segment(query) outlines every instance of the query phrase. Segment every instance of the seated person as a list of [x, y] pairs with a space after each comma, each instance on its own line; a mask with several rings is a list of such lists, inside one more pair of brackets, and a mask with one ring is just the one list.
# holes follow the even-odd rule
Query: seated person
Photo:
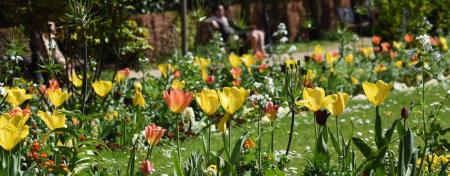
[[232, 26], [230, 23], [230, 19], [226, 16], [225, 11], [225, 7], [221, 4], [214, 6], [213, 11], [213, 16], [207, 19], [207, 21], [211, 21], [213, 27], [220, 32], [224, 41], [227, 41], [228, 37], [232, 36], [233, 35], [238, 35], [240, 39], [242, 39], [246, 41], [250, 41], [254, 53], [260, 53], [265, 54], [264, 47], [264, 39], [265, 35], [263, 31], [257, 29], [243, 30], [238, 31], [234, 28]]

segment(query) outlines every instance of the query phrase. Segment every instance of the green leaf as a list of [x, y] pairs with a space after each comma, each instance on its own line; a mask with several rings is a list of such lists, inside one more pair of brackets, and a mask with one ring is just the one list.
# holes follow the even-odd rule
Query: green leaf
[[368, 145], [362, 140], [358, 138], [353, 137], [352, 140], [353, 142], [356, 146], [361, 152], [365, 157], [367, 159], [371, 157], [374, 153], [372, 149], [371, 149], [369, 145]]
[[391, 142], [391, 137], [392, 139], [393, 132], [397, 124], [402, 124], [397, 122], [399, 122], [399, 120], [395, 120], [392, 124], [390, 128], [386, 131], [385, 136], [385, 143], [386, 141], [385, 145], [386, 145]]
[[238, 161], [240, 158], [241, 154], [241, 150], [245, 140], [247, 139], [248, 134], [247, 132], [245, 133], [240, 138], [237, 142], [236, 142], [234, 146], [233, 151], [231, 154], [230, 163], [234, 165], [236, 165]]
[[334, 136], [331, 131], [331, 130], [328, 129], [329, 134], [334, 147], [339, 156], [343, 155], [342, 154], [341, 148], [339, 143], [338, 141]]
[[172, 156], [174, 165], [174, 175], [177, 176], [184, 176], [183, 169], [179, 158], [178, 157], [177, 153], [176, 152], [172, 152]]
[[379, 111], [379, 106], [376, 106], [375, 121], [375, 142], [377, 146], [378, 149], [382, 148], [386, 143], [382, 135], [382, 126], [381, 117]]

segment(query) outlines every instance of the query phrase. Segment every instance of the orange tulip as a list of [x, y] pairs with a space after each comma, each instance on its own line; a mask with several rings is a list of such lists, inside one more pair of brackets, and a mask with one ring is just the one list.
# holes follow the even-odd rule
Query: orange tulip
[[164, 90], [163, 96], [165, 102], [172, 112], [176, 113], [180, 113], [185, 110], [184, 109], [188, 107], [193, 97], [191, 93], [176, 89], [171, 89], [173, 90], [165, 91]]
[[375, 34], [372, 38], [372, 41], [373, 45], [379, 45], [381, 41], [381, 37], [376, 35]]
[[407, 34], [404, 36], [404, 40], [408, 43], [411, 43], [414, 39], [413, 35], [411, 34]]
[[158, 126], [155, 124], [151, 124], [146, 127], [145, 128], [145, 137], [147, 140], [148, 144], [153, 146], [154, 145], [158, 144], [161, 138], [163, 137], [166, 130], [167, 129], [161, 128], [163, 127]]
[[242, 69], [239, 68], [239, 67], [236, 67], [232, 68], [230, 72], [232, 76], [234, 79], [238, 79], [242, 74]]

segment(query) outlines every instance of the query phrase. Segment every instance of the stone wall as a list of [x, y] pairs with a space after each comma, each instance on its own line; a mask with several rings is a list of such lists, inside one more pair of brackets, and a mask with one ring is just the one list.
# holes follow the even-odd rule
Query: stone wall
[[150, 34], [148, 41], [152, 48], [146, 51], [146, 56], [154, 61], [155, 57], [171, 53], [174, 49], [178, 47], [179, 38], [179, 34], [177, 32], [176, 28], [177, 12], [162, 12], [164, 13], [143, 14], [131, 17], [136, 20], [139, 25], [145, 27], [149, 30]]

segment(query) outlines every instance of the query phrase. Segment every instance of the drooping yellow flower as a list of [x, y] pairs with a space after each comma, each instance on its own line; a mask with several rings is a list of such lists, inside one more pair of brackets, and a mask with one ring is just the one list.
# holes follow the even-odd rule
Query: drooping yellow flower
[[53, 111], [52, 115], [48, 112], [38, 111], [38, 115], [45, 123], [50, 130], [53, 130], [58, 128], [62, 128], [65, 126], [66, 118], [65, 114], [62, 113], [58, 111]]
[[7, 90], [7, 93], [6, 102], [10, 103], [13, 107], [19, 106], [20, 105], [27, 100], [28, 100], [33, 98], [32, 94], [26, 94], [26, 90], [24, 89], [14, 87]]
[[113, 86], [112, 82], [110, 81], [109, 81], [100, 80], [93, 83], [92, 84], [93, 87], [96, 94], [100, 96], [100, 97], [104, 97], [112, 90]]
[[142, 91], [142, 85], [140, 81], [135, 81], [133, 84], [135, 92], [136, 91]]
[[227, 128], [227, 122], [230, 117], [230, 114], [226, 113], [224, 117], [221, 119], [217, 125], [218, 130], [223, 133], [225, 133]]
[[216, 90], [204, 89], [199, 93], [195, 94], [195, 99], [198, 104], [205, 114], [209, 115], [213, 115], [218, 109], [220, 105], [219, 98], [217, 93]]
[[223, 91], [218, 91], [220, 102], [225, 111], [230, 114], [234, 114], [244, 103], [246, 99], [249, 95], [250, 91], [245, 89], [241, 87], [240, 88], [236, 87], [225, 87], [224, 86]]
[[232, 52], [229, 56], [229, 61], [232, 67], [239, 67], [242, 63], [242, 59], [238, 56], [233, 53]]
[[172, 83], [171, 88], [173, 89], [177, 89], [181, 90], [184, 89], [185, 85], [185, 81], [181, 81], [177, 79], [173, 80]]
[[353, 54], [350, 54], [345, 57], [345, 62], [348, 64], [352, 64], [353, 62], [353, 58], [354, 58]]
[[325, 92], [323, 88], [317, 87], [315, 88], [304, 88], [303, 91], [303, 100], [297, 101], [296, 104], [300, 106], [303, 106], [307, 107], [310, 111], [315, 112], [323, 108], [324, 108], [330, 104], [335, 102], [337, 98], [336, 95], [333, 95], [325, 96]]
[[167, 77], [170, 72], [171, 72], [172, 68], [173, 67], [169, 64], [159, 64], [158, 67], [159, 70], [163, 76], [163, 77]]
[[196, 57], [194, 62], [196, 66], [197, 66], [202, 70], [208, 69], [207, 68], [210, 64], [210, 60], [206, 59], [207, 58]]
[[349, 96], [347, 93], [343, 93], [339, 92], [340, 93], [335, 94], [337, 98], [335, 102], [327, 105], [327, 107], [326, 107], [333, 115], [338, 116], [342, 114], [349, 101]]
[[71, 77], [69, 77], [69, 79], [75, 87], [81, 87], [83, 82], [82, 81], [82, 77], [78, 75], [77, 75], [75, 71], [73, 71], [71, 75]]
[[364, 56], [370, 58], [372, 58], [373, 54], [373, 48], [371, 47], [365, 47], [367, 48], [362, 48], [361, 50]]
[[60, 89], [56, 89], [54, 90], [50, 89], [48, 90], [47, 91], [47, 96], [51, 103], [56, 107], [58, 107], [62, 105], [66, 100], [70, 98], [71, 94], [67, 92], [63, 91]]
[[135, 91], [135, 94], [133, 98], [133, 104], [134, 106], [145, 107], [145, 99], [141, 91]]
[[20, 128], [17, 127], [11, 124], [7, 124], [7, 125], [1, 128], [0, 129], [0, 146], [2, 146], [5, 150], [9, 151], [14, 148], [17, 144], [28, 136], [29, 132], [29, 127], [26, 125]]
[[8, 124], [9, 124], [13, 125], [18, 128], [22, 128], [26, 123], [28, 119], [29, 119], [31, 115], [31, 111], [29, 109], [25, 109], [23, 110], [19, 107], [14, 108], [14, 109], [7, 113], [2, 114], [0, 117], [0, 129]]
[[378, 80], [375, 85], [375, 83], [364, 82], [363, 85], [363, 89], [368, 99], [373, 105], [377, 106], [381, 105], [389, 94], [392, 87], [388, 84], [381, 80]]

